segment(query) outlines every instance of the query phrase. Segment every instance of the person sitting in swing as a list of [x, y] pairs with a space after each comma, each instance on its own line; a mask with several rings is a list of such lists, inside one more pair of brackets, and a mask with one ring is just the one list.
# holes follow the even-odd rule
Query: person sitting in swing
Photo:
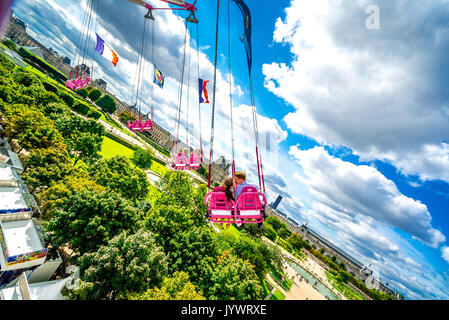
[[[221, 187], [225, 189], [225, 193], [226, 197], [229, 202], [235, 200], [234, 196], [234, 192], [233, 187], [234, 185], [232, 177], [229, 177], [225, 179], [220, 186]], [[226, 229], [230, 227], [230, 223], [225, 221], [226, 225]], [[223, 223], [220, 224], [223, 226]]]
[[233, 186], [233, 184], [234, 186], [232, 177], [227, 177], [220, 186], [221, 188], [222, 186], [225, 190], [225, 194], [228, 201], [235, 200], [234, 195]]
[[239, 197], [244, 187], [250, 187], [248, 186], [254, 187], [257, 189], [256, 187], [246, 182], [246, 173], [241, 171], [239, 171], [235, 173], [234, 178], [234, 183], [236, 187], [235, 196], [236, 201]]

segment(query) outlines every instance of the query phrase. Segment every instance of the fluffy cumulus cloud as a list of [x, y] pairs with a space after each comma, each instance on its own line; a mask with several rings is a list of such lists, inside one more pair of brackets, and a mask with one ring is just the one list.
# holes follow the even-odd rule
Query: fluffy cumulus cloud
[[442, 247], [441, 252], [442, 250], [442, 255], [443, 259], [449, 263], [449, 247]]
[[425, 205], [400, 193], [395, 184], [386, 178], [375, 168], [364, 165], [356, 165], [331, 156], [321, 146], [304, 151], [292, 146], [290, 153], [303, 169], [303, 174], [294, 174], [296, 179], [307, 186], [314, 199], [311, 209], [301, 214], [314, 225], [319, 227], [322, 234], [336, 244], [374, 270], [377, 277], [388, 280], [391, 286], [410, 298], [423, 298], [438, 299], [449, 296], [447, 288], [448, 282], [442, 278], [426, 260], [404, 237], [399, 235], [397, 229], [407, 233], [414, 238], [427, 245], [435, 248], [445, 241], [445, 236], [431, 225], [431, 217]]
[[[449, 134], [449, 93], [445, 87], [448, 80], [449, 66], [446, 56], [449, 48], [447, 24], [443, 23], [449, 15], [448, 3], [443, 0], [422, 3], [402, 0], [392, 1], [331, 1], [323, 0], [311, 1], [292, 0], [284, 18], [278, 18], [274, 34], [274, 41], [289, 46], [293, 59], [284, 63], [274, 62], [263, 66], [266, 88], [292, 105], [296, 110], [285, 116], [284, 121], [292, 131], [312, 138], [322, 144], [348, 147], [363, 160], [380, 160], [390, 162], [407, 175], [417, 175], [423, 181], [440, 179], [449, 183], [449, 147], [447, 141]], [[364, 10], [373, 3], [380, 8], [380, 30], [369, 30], [365, 24], [368, 15]]]
[[306, 176], [301, 178], [301, 182], [307, 185], [317, 202], [337, 213], [336, 218], [346, 217], [353, 219], [362, 217], [371, 221], [376, 221], [404, 231], [424, 243], [435, 248], [445, 241], [444, 235], [438, 230], [431, 226], [431, 216], [426, 205], [400, 193], [393, 181], [389, 180], [376, 169], [370, 166], [362, 165], [358, 166], [331, 156], [321, 146], [309, 150], [303, 151], [293, 146], [290, 151], [304, 170]]

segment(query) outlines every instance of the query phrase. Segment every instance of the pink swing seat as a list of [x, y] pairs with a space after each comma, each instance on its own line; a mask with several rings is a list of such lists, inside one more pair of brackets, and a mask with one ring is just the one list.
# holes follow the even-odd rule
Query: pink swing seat
[[260, 223], [264, 221], [265, 209], [267, 204], [267, 200], [265, 195], [252, 186], [248, 186], [243, 188], [241, 193], [239, 197], [236, 202], [235, 209], [237, 218], [239, 223]]
[[223, 219], [226, 219], [228, 223], [233, 223], [235, 220], [235, 204], [233, 200], [228, 200], [225, 193], [225, 189], [222, 187], [215, 187], [211, 193], [206, 194], [204, 202], [207, 208], [208, 217], [211, 222], [218, 223], [224, 223]]
[[203, 159], [202, 155], [199, 153], [193, 153], [190, 158], [190, 169], [193, 170], [198, 170], [202, 167]]
[[[205, 195], [205, 204], [207, 208], [207, 215], [210, 221], [216, 223], [234, 223], [238, 224], [243, 223], [258, 224], [263, 222], [265, 217], [265, 211], [267, 200], [264, 194], [257, 191], [257, 188], [249, 186], [243, 188], [241, 193], [236, 202], [227, 199], [224, 187], [215, 187], [212, 192]], [[227, 219], [227, 221], [223, 221], [223, 219]]]
[[87, 86], [91, 80], [91, 78], [83, 76], [70, 80], [66, 81], [65, 85], [69, 88], [74, 91], [81, 89]]
[[190, 166], [190, 163], [186, 156], [182, 153], [178, 153], [175, 157], [173, 166], [176, 171], [187, 170], [189, 170]]

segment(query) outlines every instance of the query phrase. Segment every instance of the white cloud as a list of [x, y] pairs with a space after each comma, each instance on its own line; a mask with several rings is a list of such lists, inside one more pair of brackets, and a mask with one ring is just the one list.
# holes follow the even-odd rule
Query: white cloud
[[291, 147], [290, 154], [294, 156], [303, 169], [305, 176], [301, 178], [301, 182], [307, 185], [311, 193], [319, 203], [348, 218], [355, 219], [363, 218], [403, 230], [422, 242], [435, 248], [445, 241], [444, 235], [438, 230], [431, 226], [431, 216], [425, 204], [405, 196], [400, 193], [393, 181], [389, 180], [376, 169], [365, 165], [358, 166], [330, 156], [321, 146], [303, 152], [296, 147]]
[[442, 83], [447, 83], [448, 66], [445, 62], [446, 43], [441, 40], [449, 31], [431, 17], [447, 13], [445, 1], [436, 1], [426, 4], [425, 10], [419, 2], [397, 1], [378, 1], [381, 11], [381, 29], [374, 31], [366, 29], [364, 25], [367, 1], [328, 1], [324, 0], [310, 1], [293, 0], [288, 8], [284, 19], [278, 18], [273, 38], [275, 42], [289, 45], [293, 58], [290, 65], [274, 62], [263, 66], [266, 88], [295, 107], [295, 111], [286, 115], [284, 121], [292, 131], [312, 138], [322, 144], [333, 146], [347, 146], [363, 160], [380, 160], [390, 162], [407, 175], [417, 175], [423, 180], [443, 180], [449, 183], [449, 148], [446, 142], [449, 136], [449, 117], [447, 106], [448, 95]]
[[442, 255], [443, 259], [449, 263], [449, 247], [445, 246], [446, 247], [442, 247], [441, 252], [442, 250]]

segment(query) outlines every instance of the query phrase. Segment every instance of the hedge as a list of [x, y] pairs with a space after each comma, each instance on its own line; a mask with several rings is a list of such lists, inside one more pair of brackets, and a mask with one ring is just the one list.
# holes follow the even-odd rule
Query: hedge
[[92, 109], [91, 109], [87, 115], [87, 117], [94, 118], [92, 119], [98, 120], [101, 116], [102, 114], [96, 110]]
[[57, 93], [58, 93], [58, 89], [54, 85], [50, 83], [45, 81], [41, 81], [45, 89], [46, 90], [50, 92]]
[[73, 107], [74, 110], [79, 113], [86, 116], [89, 112], [91, 110], [89, 106], [81, 102], [77, 102]]
[[64, 82], [68, 80], [68, 77], [46, 62], [39, 57], [35, 55], [29, 51], [21, 47], [18, 51], [20, 55], [32, 62], [33, 64], [38, 66], [45, 70], [51, 76], [55, 79]]
[[59, 95], [62, 100], [71, 108], [72, 108], [75, 101], [74, 97], [69, 94], [65, 93], [66, 92], [61, 92]]

